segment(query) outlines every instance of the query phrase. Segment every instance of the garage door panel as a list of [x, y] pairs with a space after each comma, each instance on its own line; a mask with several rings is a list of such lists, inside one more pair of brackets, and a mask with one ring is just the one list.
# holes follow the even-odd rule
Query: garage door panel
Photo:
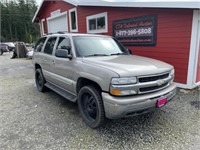
[[48, 25], [49, 31], [48, 29], [49, 33], [55, 33], [59, 31], [68, 31], [68, 27], [67, 16], [66, 14], [64, 15], [62, 15], [58, 17], [54, 17], [54, 18], [48, 20]]

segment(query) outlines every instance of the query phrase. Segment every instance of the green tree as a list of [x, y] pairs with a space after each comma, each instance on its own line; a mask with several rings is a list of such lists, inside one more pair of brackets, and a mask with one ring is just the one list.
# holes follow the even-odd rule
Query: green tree
[[17, 41], [32, 42], [37, 40], [37, 39], [40, 35], [39, 29], [39, 25], [32, 23], [32, 19], [37, 9], [37, 6], [35, 0], [1, 0], [0, 5], [0, 17], [1, 15], [0, 21], [1, 25], [0, 30], [1, 35], [0, 37], [0, 41]]

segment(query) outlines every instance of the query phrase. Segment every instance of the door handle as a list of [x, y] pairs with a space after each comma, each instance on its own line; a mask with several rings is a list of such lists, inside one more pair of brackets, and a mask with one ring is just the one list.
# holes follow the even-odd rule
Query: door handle
[[43, 56], [42, 61], [46, 62], [47, 61]]
[[52, 60], [52, 64], [55, 65], [55, 60]]

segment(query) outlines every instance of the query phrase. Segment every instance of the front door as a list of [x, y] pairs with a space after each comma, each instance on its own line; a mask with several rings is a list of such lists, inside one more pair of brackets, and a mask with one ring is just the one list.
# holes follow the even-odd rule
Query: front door
[[[54, 60], [54, 70], [53, 70], [55, 75], [57, 75], [56, 78], [56, 85], [57, 85], [62, 88], [73, 94], [75, 93], [74, 88], [74, 87], [75, 81], [74, 83], [73, 78], [74, 70], [73, 72], [74, 66], [73, 60], [71, 60], [68, 58], [64, 58], [56, 57], [55, 55]], [[58, 43], [56, 47], [56, 51], [58, 49], [64, 49], [67, 51], [65, 52], [70, 52], [67, 48], [67, 47], [71, 47], [70, 40], [68, 37], [59, 37]]]

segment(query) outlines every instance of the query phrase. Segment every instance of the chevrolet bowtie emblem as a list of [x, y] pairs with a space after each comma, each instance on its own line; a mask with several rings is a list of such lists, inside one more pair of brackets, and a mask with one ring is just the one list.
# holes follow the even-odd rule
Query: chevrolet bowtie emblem
[[165, 82], [164, 80], [158, 80], [157, 83], [158, 86], [160, 86], [166, 83]]

